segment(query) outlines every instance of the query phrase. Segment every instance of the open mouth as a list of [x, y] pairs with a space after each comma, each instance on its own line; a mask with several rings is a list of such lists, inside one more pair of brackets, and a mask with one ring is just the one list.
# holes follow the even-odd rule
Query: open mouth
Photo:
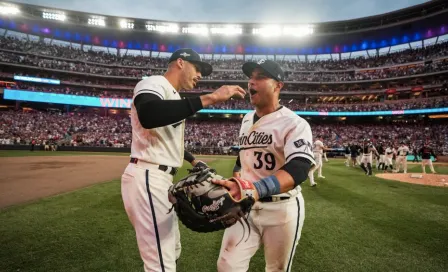
[[249, 91], [251, 95], [255, 95], [257, 92], [257, 91], [253, 89], [249, 89], [251, 90]]

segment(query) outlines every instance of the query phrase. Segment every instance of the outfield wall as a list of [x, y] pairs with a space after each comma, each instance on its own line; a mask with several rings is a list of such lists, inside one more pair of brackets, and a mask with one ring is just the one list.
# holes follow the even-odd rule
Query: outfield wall
[[[77, 146], [58, 146], [56, 151], [63, 151], [86, 152], [108, 152], [129, 153], [130, 155], [131, 150], [130, 148], [104, 147], [99, 147]], [[31, 149], [31, 145], [0, 145], [0, 150], [21, 150], [26, 151]], [[327, 153], [327, 157], [345, 157], [344, 152], [337, 152], [331, 151]], [[448, 162], [448, 156], [438, 156], [437, 162]], [[44, 151], [44, 145], [36, 145], [34, 149], [36, 151]], [[413, 155], [407, 155], [407, 161], [413, 161], [414, 157]], [[236, 155], [234, 151], [230, 155]], [[434, 157], [431, 157], [432, 161], [435, 161]], [[421, 160], [420, 156], [419, 158], [420, 162]], [[50, 152], [52, 151], [47, 151]]]

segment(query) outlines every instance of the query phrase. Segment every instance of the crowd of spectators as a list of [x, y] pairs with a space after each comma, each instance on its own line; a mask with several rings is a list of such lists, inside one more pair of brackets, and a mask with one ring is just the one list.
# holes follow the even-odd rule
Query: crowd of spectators
[[[41, 146], [50, 140], [60, 145], [87, 146], [118, 147], [130, 147], [131, 141], [131, 128], [129, 116], [112, 115], [107, 117], [89, 113], [57, 113], [37, 111], [3, 111], [0, 115], [0, 144], [29, 144], [33, 139]], [[344, 144], [353, 143], [365, 138], [368, 138], [375, 142], [380, 140], [397, 144], [402, 140], [414, 145], [421, 145], [422, 141], [430, 141], [438, 154], [448, 154], [448, 126], [444, 125], [402, 124], [364, 124], [356, 125], [334, 124], [315, 124], [310, 122], [314, 137], [321, 136], [328, 147], [335, 148], [341, 148]], [[230, 147], [239, 145], [237, 139], [241, 121], [228, 119], [222, 120], [190, 120], [186, 120], [185, 138], [185, 147], [198, 153], [225, 153]]]
[[[24, 41], [9, 37], [2, 37], [0, 41], [0, 48], [14, 50], [14, 52], [6, 51], [0, 51], [0, 61], [37, 67], [45, 69], [52, 69], [96, 75], [111, 76], [139, 79], [145, 76], [164, 74], [164, 70], [155, 68], [165, 68], [167, 59], [161, 58], [153, 58], [141, 56], [121, 56], [101, 51], [85, 51], [74, 48], [47, 44], [43, 42]], [[312, 61], [301, 62], [297, 61], [279, 61], [287, 71], [286, 76], [286, 81], [311, 82], [339, 82], [362, 81], [401, 77], [448, 70], [448, 61], [441, 60], [426, 64], [408, 65], [409, 62], [426, 60], [433, 58], [448, 56], [448, 42], [419, 49], [409, 49], [404, 51], [375, 57], [340, 60]], [[243, 60], [231, 59], [229, 60], [209, 60], [217, 71], [204, 79], [219, 80], [245, 80], [246, 78], [240, 70]], [[358, 71], [357, 68], [373, 68], [369, 71]], [[402, 66], [392, 68], [388, 66], [399, 64]]]
[[[286, 73], [285, 81], [308, 82], [339, 82], [362, 81], [393, 78], [424, 74], [448, 70], [448, 58], [443, 61], [440, 61], [427, 64], [422, 63], [410, 66], [404, 64], [398, 68], [379, 68], [366, 72], [362, 71], [326, 72], [320, 71], [295, 73], [291, 72]], [[44, 69], [62, 70], [69, 72], [75, 72], [93, 75], [97, 75], [121, 77], [140, 79], [145, 76], [160, 75], [166, 71], [160, 69], [144, 69], [136, 67], [107, 67], [90, 63], [82, 62], [67, 61], [53, 58], [44, 58], [34, 55], [19, 54], [10, 52], [0, 52], [0, 61], [4, 62], [37, 67]], [[205, 80], [245, 80], [248, 78], [239, 70], [231, 71], [216, 71], [209, 76], [203, 78]]]
[[44, 112], [38, 111], [25, 112], [19, 111], [2, 111], [0, 115], [0, 142], [7, 144], [28, 144], [33, 140], [42, 145], [48, 141], [56, 142], [60, 145], [105, 146], [112, 147], [129, 146], [131, 142], [131, 127], [129, 117], [119, 116], [114, 115], [106, 117], [98, 115], [89, 114], [67, 113]]
[[[439, 97], [381, 101], [379, 96], [377, 100], [365, 101], [359, 101], [357, 100], [351, 101], [347, 99], [341, 102], [326, 103], [313, 100], [309, 100], [305, 103], [304, 99], [300, 100], [285, 100], [280, 102], [292, 110], [297, 111], [320, 111], [329, 112], [334, 111], [338, 112], [345, 111], [364, 111], [401, 110], [415, 109], [436, 108], [448, 107], [448, 96], [441, 94]], [[132, 98], [133, 90], [121, 91], [91, 90], [81, 87], [67, 87], [47, 85], [37, 85], [23, 82], [19, 82], [17, 88], [32, 91], [57, 93], [74, 95], [93, 96], [105, 98]], [[254, 109], [249, 100], [236, 100], [232, 99], [224, 103], [213, 105], [206, 108], [210, 109]]]
[[399, 142], [405, 142], [409, 147], [414, 146], [421, 147], [423, 143], [428, 143], [434, 149], [437, 154], [448, 154], [448, 126], [442, 124], [432, 125], [426, 125], [409, 123], [391, 124], [367, 124], [363, 123], [358, 125], [338, 125], [311, 124], [314, 137], [322, 137], [325, 145], [331, 148], [339, 148], [345, 144], [361, 143], [362, 139], [370, 139], [374, 144], [380, 141], [398, 148]]
[[[63, 84], [58, 86], [18, 82], [16, 87], [27, 90], [78, 95], [117, 98], [131, 98], [133, 88], [137, 80], [145, 76], [163, 74], [167, 64], [167, 58], [128, 55], [121, 53], [115, 54], [104, 51], [87, 50], [90, 46], [83, 48], [50, 44], [40, 41], [31, 41], [10, 37], [0, 37], [0, 62], [24, 65], [41, 68], [32, 75], [27, 74], [27, 69], [18, 70], [7, 65], [0, 66], [0, 75], [10, 76], [10, 71], [14, 71], [16, 75], [25, 75], [61, 79]], [[340, 86], [355, 86], [343, 82], [362, 81], [372, 81], [383, 79], [419, 75], [448, 70], [448, 41], [440, 44], [377, 56], [338, 60], [313, 60], [311, 56], [307, 61], [289, 60], [277, 60], [286, 71], [286, 80], [300, 82], [322, 82], [322, 84], [290, 84], [284, 90], [291, 91], [313, 91], [325, 93], [332, 92], [328, 88], [322, 89], [326, 82], [340, 82]], [[0, 115], [0, 144], [28, 144], [33, 140], [42, 145], [51, 142], [61, 145], [117, 147], [131, 147], [131, 129], [129, 116], [115, 115], [101, 116], [96, 114], [31, 111], [2, 111]], [[314, 136], [322, 135], [325, 144], [333, 148], [340, 148], [345, 143], [355, 142], [363, 138], [396, 142], [405, 140], [417, 146], [423, 142], [429, 140], [438, 154], [448, 154], [448, 127], [441, 125], [390, 124], [374, 125], [311, 124]], [[301, 111], [367, 111], [416, 109], [448, 107], [448, 96], [442, 94], [438, 97], [388, 101], [381, 101], [385, 97], [381, 96], [375, 101], [365, 102], [350, 102], [348, 98], [344, 102], [332, 103], [321, 103], [312, 98], [308, 101], [294, 99], [280, 102], [292, 110]], [[185, 147], [197, 153], [224, 153], [232, 147], [237, 145], [237, 137], [240, 124], [237, 120], [188, 120], [185, 132]], [[247, 80], [240, 70], [244, 61], [240, 59], [215, 59], [209, 61], [216, 71], [205, 80]], [[253, 109], [248, 100], [231, 100], [209, 108], [215, 109]], [[108, 76], [104, 78], [64, 73], [57, 74], [45, 71], [44, 69]], [[207, 90], [215, 87], [202, 84], [199, 90]], [[446, 79], [440, 82], [436, 80], [430, 83], [446, 83]], [[366, 82], [356, 88], [365, 88]], [[111, 87], [119, 90], [110, 92]], [[410, 62], [420, 62], [411, 66]], [[363, 68], [373, 68], [366, 70], [358, 70]]]
[[[123, 66], [129, 66], [145, 68], [166, 68], [168, 59], [164, 58], [120, 54], [120, 55], [104, 51], [88, 50], [89, 45], [85, 45], [87, 50], [84, 50], [80, 47], [65, 46], [45, 43], [44, 41], [32, 41], [10, 37], [2, 37], [0, 40], [0, 48], [40, 55], [56, 57], [85, 62], [98, 63], [106, 65]], [[448, 55], [448, 43], [446, 42], [420, 48], [414, 48], [392, 53], [385, 54], [380, 56], [373, 55], [373, 56], [339, 60], [334, 59], [328, 60], [314, 60], [311, 56], [308, 61], [290, 60], [277, 60], [286, 70], [295, 71], [316, 71], [349, 70], [385, 66], [412, 62], [441, 57]], [[239, 70], [244, 62], [242, 59], [214, 59], [208, 61], [217, 69]]]

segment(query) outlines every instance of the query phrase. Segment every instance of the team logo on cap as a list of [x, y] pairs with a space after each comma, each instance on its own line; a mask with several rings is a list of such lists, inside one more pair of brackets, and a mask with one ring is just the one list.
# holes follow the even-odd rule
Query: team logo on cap
[[258, 61], [257, 64], [261, 65], [261, 64], [265, 63], [265, 59], [262, 59]]
[[185, 57], [190, 56], [191, 56], [191, 55], [185, 52], [184, 52], [178, 55]]

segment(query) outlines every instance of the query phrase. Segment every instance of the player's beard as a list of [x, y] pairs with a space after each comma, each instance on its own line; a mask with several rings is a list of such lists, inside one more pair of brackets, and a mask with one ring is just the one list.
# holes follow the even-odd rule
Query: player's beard
[[192, 77], [188, 75], [184, 75], [182, 82], [183, 82], [182, 87], [183, 90], [189, 91], [193, 89], [194, 89], [194, 79], [190, 78]]

